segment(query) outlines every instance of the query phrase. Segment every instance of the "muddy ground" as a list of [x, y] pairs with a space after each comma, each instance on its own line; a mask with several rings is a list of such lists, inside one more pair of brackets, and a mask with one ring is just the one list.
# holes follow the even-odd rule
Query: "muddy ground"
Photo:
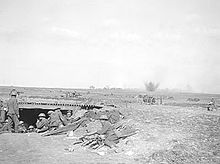
[[[107, 164], [116, 163], [121, 164], [134, 163], [167, 164], [219, 164], [220, 162], [220, 110], [216, 111], [207, 111], [206, 109], [199, 106], [185, 106], [155, 105], [147, 105], [131, 102], [128, 104], [120, 105], [120, 109], [125, 115], [127, 119], [127, 122], [139, 129], [139, 133], [120, 142], [119, 145], [119, 149], [115, 152], [108, 150], [106, 155], [101, 155], [78, 146], [74, 147], [74, 151], [70, 152], [66, 150], [74, 141], [66, 137], [66, 135], [43, 137], [36, 133], [26, 134], [0, 134], [0, 163], [4, 164], [17, 163], [21, 164], [25, 163], [64, 163], [68, 164], [83, 163], [90, 164], [94, 163]], [[183, 100], [179, 101], [175, 98], [175, 102], [183, 102]], [[203, 96], [206, 100], [211, 97]]]
[[135, 105], [137, 106], [121, 110], [126, 113], [128, 119], [132, 119], [132, 123], [139, 127], [140, 131], [137, 135], [129, 138], [127, 144], [120, 143], [122, 148], [118, 153], [110, 152], [106, 155], [102, 156], [76, 146], [74, 153], [66, 150], [73, 141], [68, 139], [63, 135], [46, 137], [42, 137], [38, 134], [4, 134], [0, 135], [0, 155], [1, 163], [82, 163], [175, 163], [205, 163], [203, 164], [211, 163], [216, 164], [220, 163], [220, 111], [208, 112], [204, 109], [198, 108], [188, 108], [168, 106], [159, 106]]

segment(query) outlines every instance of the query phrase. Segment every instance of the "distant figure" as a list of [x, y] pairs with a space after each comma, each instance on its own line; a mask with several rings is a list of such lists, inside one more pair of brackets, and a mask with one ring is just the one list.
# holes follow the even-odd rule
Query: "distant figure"
[[143, 96], [142, 95], [138, 95], [133, 98], [135, 98], [137, 103], [142, 104], [143, 104]]
[[209, 101], [210, 105], [215, 105], [215, 102], [214, 98], [211, 98], [211, 99], [210, 103]]
[[207, 106], [208, 110], [209, 111], [213, 111], [213, 109], [217, 109], [216, 105], [215, 104], [215, 99], [213, 98], [212, 97], [209, 103], [208, 104], [208, 108]]
[[4, 100], [0, 99], [0, 111], [3, 107], [3, 101]]
[[44, 113], [40, 113], [38, 116], [39, 118], [36, 123], [36, 131], [37, 133], [41, 133], [47, 131], [49, 129], [48, 124], [48, 120], [46, 119], [46, 115]]
[[163, 103], [163, 97], [161, 95], [159, 98], [160, 101], [160, 105], [164, 104]]
[[[9, 125], [13, 125], [14, 127], [15, 134], [16, 133], [18, 132], [19, 116], [20, 118], [18, 104], [16, 97], [17, 96], [17, 92], [13, 91], [11, 91], [10, 96], [11, 94], [11, 98], [9, 99], [7, 103], [8, 113], [7, 112], [8, 119], [8, 123]], [[11, 126], [9, 126], [9, 130], [10, 132], [12, 131]]]

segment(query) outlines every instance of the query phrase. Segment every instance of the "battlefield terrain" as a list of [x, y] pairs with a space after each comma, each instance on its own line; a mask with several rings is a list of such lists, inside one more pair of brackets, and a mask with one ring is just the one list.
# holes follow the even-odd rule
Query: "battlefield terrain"
[[[101, 103], [107, 105], [113, 105], [123, 113], [128, 123], [138, 128], [138, 133], [121, 141], [118, 145], [118, 149], [116, 152], [110, 150], [104, 155], [78, 146], [74, 147], [74, 151], [67, 151], [68, 148], [74, 141], [65, 134], [43, 137], [40, 134], [34, 133], [19, 134], [11, 133], [0, 134], [0, 163], [18, 163], [22, 164], [31, 163], [42, 163], [87, 164], [109, 164], [113, 163], [122, 164], [133, 163], [142, 164], [220, 164], [220, 108], [213, 111], [207, 111], [207, 105], [211, 98], [215, 99], [217, 105], [220, 105], [220, 95], [216, 94], [183, 93], [161, 92], [148, 93], [156, 97], [163, 97], [162, 105], [157, 102], [153, 105], [148, 105], [142, 102], [138, 95], [145, 95], [145, 91], [115, 89], [64, 89], [42, 88], [28, 88], [20, 87], [16, 88], [20, 93], [19, 97], [23, 100], [32, 100], [39, 99], [43, 100], [70, 101], [76, 101], [79, 99], [96, 103]], [[8, 94], [12, 88], [10, 87], [0, 87], [0, 96], [4, 101], [9, 97]], [[65, 100], [64, 96], [67, 91], [71, 92], [75, 91], [80, 94], [75, 98], [69, 98]]]

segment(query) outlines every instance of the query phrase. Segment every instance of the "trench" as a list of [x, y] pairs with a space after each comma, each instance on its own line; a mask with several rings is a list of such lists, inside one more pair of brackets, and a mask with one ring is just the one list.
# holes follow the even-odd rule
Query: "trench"
[[[19, 120], [22, 121], [20, 120], [24, 121], [25, 126], [27, 127], [31, 125], [35, 126], [36, 122], [38, 118], [38, 116], [40, 113], [44, 113], [46, 116], [46, 118], [48, 118], [48, 114], [47, 116], [48, 111], [53, 110], [54, 109], [37, 108], [19, 108], [19, 112], [20, 116]], [[3, 122], [4, 122], [6, 118], [7, 119], [6, 113], [5, 112], [1, 112], [0, 115], [0, 121]], [[89, 106], [83, 106], [79, 107], [82, 109], [91, 110], [94, 108], [98, 108], [99, 110], [99, 107]], [[65, 115], [66, 115], [68, 110], [65, 109], [65, 110], [60, 109], [60, 110], [64, 116]], [[75, 108], [74, 110], [76, 110]], [[71, 111], [73, 111], [72, 109]]]
[[[24, 121], [26, 127], [27, 126], [31, 125], [35, 126], [36, 122], [38, 118], [38, 116], [40, 113], [44, 113], [46, 116], [47, 119], [48, 117], [47, 112], [51, 110], [51, 109], [32, 108], [30, 109], [24, 108], [26, 109], [20, 109], [19, 113], [20, 115], [19, 121], [20, 120]], [[67, 110], [61, 110], [62, 114], [65, 115], [67, 114]]]

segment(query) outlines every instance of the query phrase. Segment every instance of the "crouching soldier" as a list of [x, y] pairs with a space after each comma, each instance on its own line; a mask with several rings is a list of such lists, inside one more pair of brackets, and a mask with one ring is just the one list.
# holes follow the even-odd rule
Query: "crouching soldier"
[[1, 129], [0, 127], [0, 132], [8, 132], [9, 131], [10, 133], [10, 129], [9, 126], [10, 126], [8, 122], [8, 119], [6, 119], [4, 123], [3, 122]]
[[58, 115], [56, 115], [58, 114], [53, 111], [48, 111], [48, 113], [47, 113], [49, 117], [48, 120], [48, 125], [50, 130], [55, 130], [59, 127], [60, 123], [60, 120]]
[[65, 117], [65, 118], [67, 122], [67, 124], [70, 124], [73, 119], [71, 112], [72, 111], [68, 111]]
[[36, 129], [37, 127], [36, 131], [37, 133], [41, 133], [47, 131], [49, 129], [48, 126], [48, 120], [44, 117], [46, 117], [44, 113], [40, 113], [38, 117], [39, 117], [39, 118], [36, 123]]
[[124, 118], [124, 115], [119, 111], [115, 109], [108, 111], [107, 114], [108, 119], [111, 124], [115, 124], [120, 121], [121, 118]]
[[27, 132], [30, 133], [35, 132], [35, 129], [33, 125], [30, 125], [28, 128]]
[[26, 127], [25, 126], [23, 121], [19, 121], [18, 130], [19, 133], [26, 133], [27, 131]]
[[65, 121], [65, 119], [62, 114], [60, 110], [56, 110], [54, 111], [48, 111], [49, 119], [48, 117], [49, 126], [50, 130], [56, 130], [56, 129], [65, 125], [67, 125], [67, 121]]
[[55, 112], [58, 117], [60, 121], [59, 126], [60, 127], [67, 125], [69, 123], [67, 121], [60, 110], [60, 108], [59, 108], [55, 110]]
[[102, 126], [101, 130], [98, 131], [94, 133], [89, 133], [85, 136], [88, 136], [96, 134], [100, 135], [103, 139], [104, 140], [104, 144], [109, 147], [112, 148], [117, 147], [116, 144], [119, 143], [119, 138], [116, 134], [114, 130], [114, 128], [110, 122], [108, 121], [108, 117], [105, 115], [101, 115], [99, 119], [100, 119]]

